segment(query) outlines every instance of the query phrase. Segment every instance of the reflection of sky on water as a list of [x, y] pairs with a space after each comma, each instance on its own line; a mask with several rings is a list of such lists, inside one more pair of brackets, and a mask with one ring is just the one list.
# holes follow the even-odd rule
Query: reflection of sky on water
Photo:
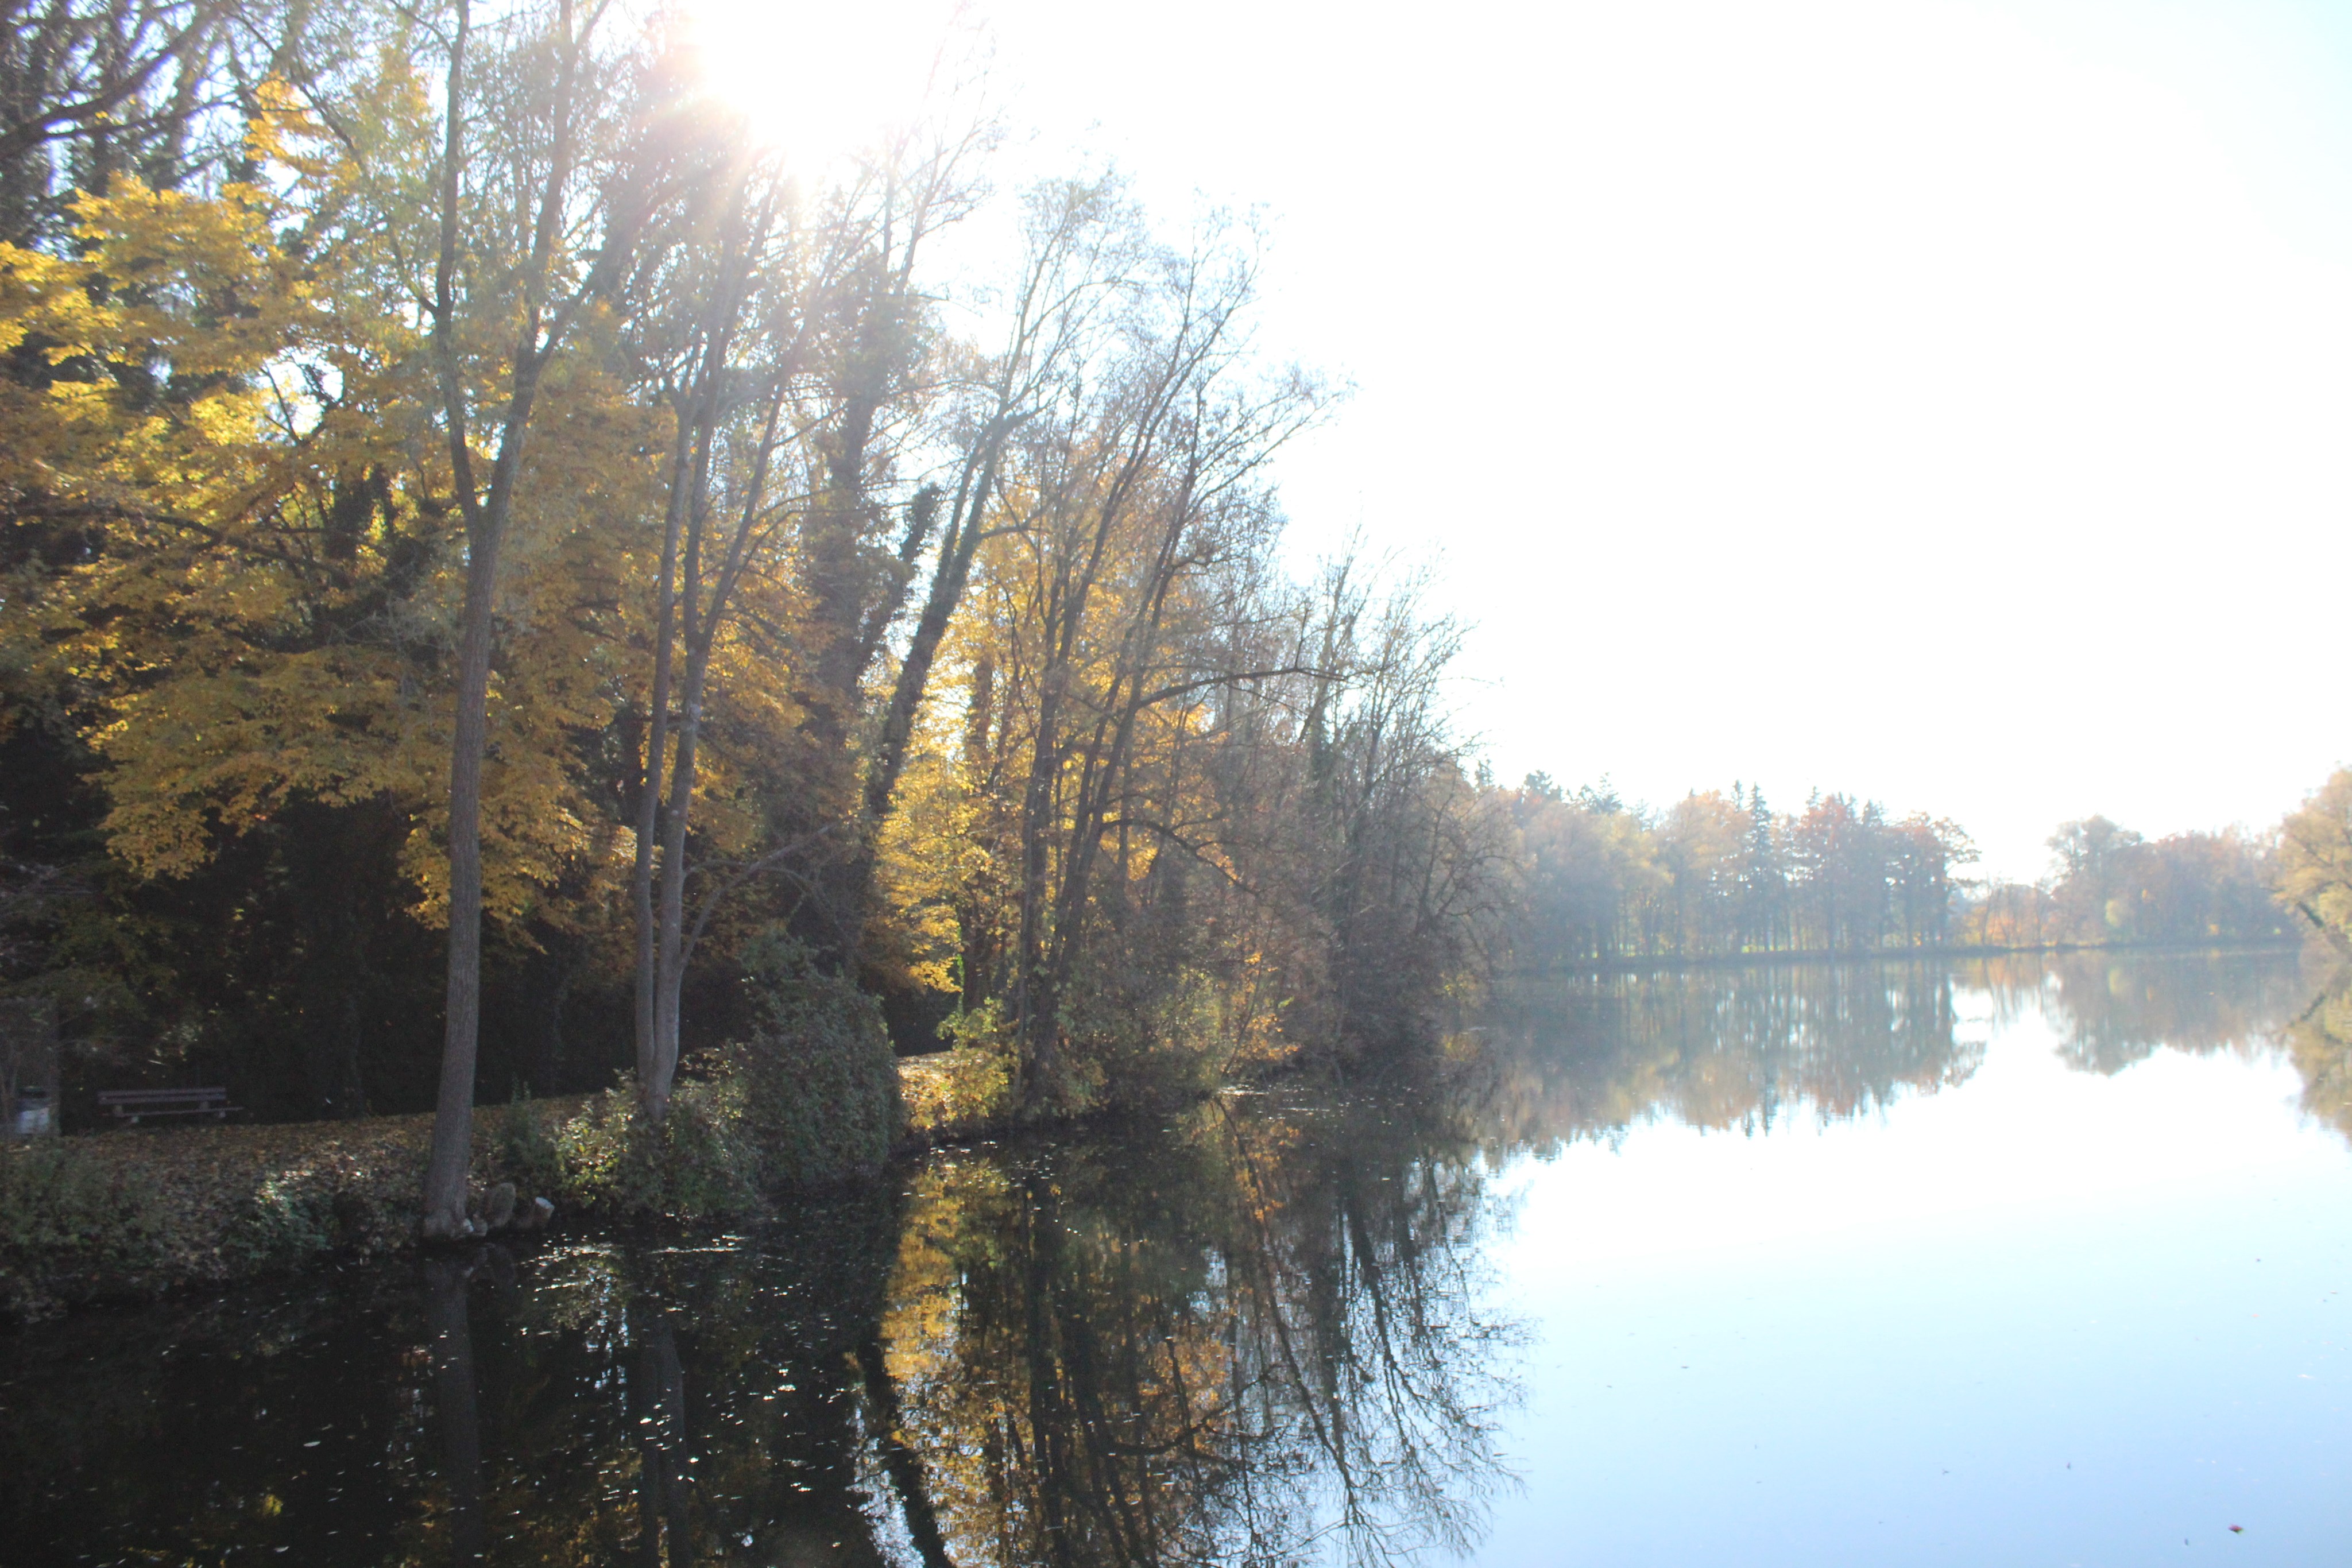
[[2220, 1552], [2251, 1564], [2338, 1561], [2347, 1528], [2345, 1315], [2352, 1312], [2351, 994], [2317, 1008], [2292, 957], [2074, 957], [2047, 963], [1779, 966], [1549, 985], [1496, 1009], [1454, 1095], [1276, 1086], [1150, 1122], [929, 1155], [901, 1169], [906, 1186], [811, 1199], [742, 1232], [548, 1239], [67, 1320], [0, 1339], [0, 1562], [444, 1563], [478, 1539], [495, 1564], [643, 1561], [1024, 1568], [1028, 1564], [1445, 1563], [1458, 1546], [1484, 1564], [2146, 1563]]
[[2269, 1049], [2156, 1053], [2106, 1076], [2069, 1064], [2067, 1016], [1965, 988], [1955, 995], [1956, 1035], [1986, 1040], [1979, 1065], [1931, 1092], [1906, 1092], [1849, 1121], [1786, 1116], [1756, 1135], [1653, 1121], [1506, 1166], [1496, 1185], [1515, 1197], [1516, 1225], [1495, 1253], [1503, 1307], [1535, 1323], [1526, 1404], [1503, 1437], [1524, 1490], [1500, 1498], [1481, 1563], [2141, 1563], [2225, 1552], [2246, 1563], [2330, 1561], [2352, 1534], [2352, 1158], [2340, 1134], [2304, 1115], [2295, 1070]]

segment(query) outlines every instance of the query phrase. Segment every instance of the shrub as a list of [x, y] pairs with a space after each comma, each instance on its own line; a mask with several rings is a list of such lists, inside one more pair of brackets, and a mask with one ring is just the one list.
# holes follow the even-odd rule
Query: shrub
[[1228, 1063], [1243, 1054], [1245, 1012], [1212, 977], [1193, 968], [1140, 977], [1120, 972], [1116, 965], [1088, 965], [1065, 1009], [1064, 1022], [1076, 1064], [1068, 1074], [1082, 1093], [1071, 1110], [1150, 1111], [1198, 1099], [1214, 1090]]
[[879, 1006], [847, 978], [818, 970], [797, 942], [772, 934], [756, 940], [746, 953], [746, 983], [751, 988], [754, 1026], [750, 1038], [722, 1049], [712, 1067], [712, 1082], [740, 1093], [742, 1116], [757, 1148], [761, 1175], [770, 1183], [820, 1186], [876, 1170], [885, 1163], [905, 1121], [897, 1063]]
[[1013, 1107], [1013, 1043], [1001, 1004], [992, 998], [979, 1008], [951, 1016], [940, 1031], [953, 1043], [950, 1051], [919, 1060], [923, 1065], [908, 1085], [913, 1096], [908, 1107], [908, 1120], [916, 1131], [932, 1138], [961, 1136], [1010, 1121]]
[[648, 1122], [633, 1091], [624, 1087], [605, 1092], [558, 1129], [551, 1141], [557, 1178], [548, 1185], [580, 1207], [618, 1218], [720, 1218], [760, 1211], [759, 1158], [744, 1130], [740, 1094], [724, 1083], [681, 1082], [659, 1128]]
[[519, 1099], [498, 1112], [492, 1141], [497, 1174], [514, 1183], [524, 1197], [564, 1191], [567, 1186], [563, 1153], [549, 1125], [548, 1113], [539, 1106]]
[[224, 1256], [239, 1273], [289, 1266], [333, 1249], [341, 1228], [334, 1190], [308, 1177], [308, 1173], [279, 1171], [268, 1176], [222, 1233], [220, 1244]]
[[45, 1281], [73, 1275], [140, 1276], [163, 1264], [161, 1208], [155, 1195], [126, 1178], [121, 1170], [86, 1150], [58, 1140], [38, 1140], [18, 1147], [0, 1147], [0, 1316], [21, 1319], [44, 1315], [55, 1304]]

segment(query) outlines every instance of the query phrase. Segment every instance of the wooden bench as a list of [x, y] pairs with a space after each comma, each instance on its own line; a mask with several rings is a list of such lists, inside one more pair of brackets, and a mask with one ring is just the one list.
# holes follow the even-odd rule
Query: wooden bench
[[220, 1120], [239, 1108], [227, 1103], [227, 1090], [216, 1086], [183, 1089], [133, 1090], [101, 1092], [96, 1097], [101, 1111], [120, 1121], [137, 1124], [143, 1117], [178, 1115], [209, 1115]]

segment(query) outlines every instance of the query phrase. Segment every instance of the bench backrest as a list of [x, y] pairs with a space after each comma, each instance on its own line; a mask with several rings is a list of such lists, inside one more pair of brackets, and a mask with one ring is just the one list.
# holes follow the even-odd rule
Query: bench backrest
[[102, 1092], [97, 1095], [98, 1103], [105, 1106], [151, 1104], [202, 1103], [227, 1099], [226, 1088], [195, 1088], [190, 1089], [142, 1090]]

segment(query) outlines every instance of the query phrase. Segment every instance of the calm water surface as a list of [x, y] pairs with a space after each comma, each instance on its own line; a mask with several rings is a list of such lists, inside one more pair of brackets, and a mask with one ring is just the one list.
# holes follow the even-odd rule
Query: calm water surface
[[1243, 1096], [1122, 1137], [941, 1154], [870, 1199], [814, 1206], [747, 1235], [486, 1250], [469, 1265], [383, 1268], [164, 1309], [95, 1313], [0, 1342], [0, 1558], [8, 1563], [1092, 1563], [1457, 1561], [1488, 1563], [2317, 1563], [2352, 1560], [2352, 1066], [2292, 958], [2246, 956], [1725, 971], [1527, 990], [1486, 1023], [1482, 1062], [1454, 1096]]

